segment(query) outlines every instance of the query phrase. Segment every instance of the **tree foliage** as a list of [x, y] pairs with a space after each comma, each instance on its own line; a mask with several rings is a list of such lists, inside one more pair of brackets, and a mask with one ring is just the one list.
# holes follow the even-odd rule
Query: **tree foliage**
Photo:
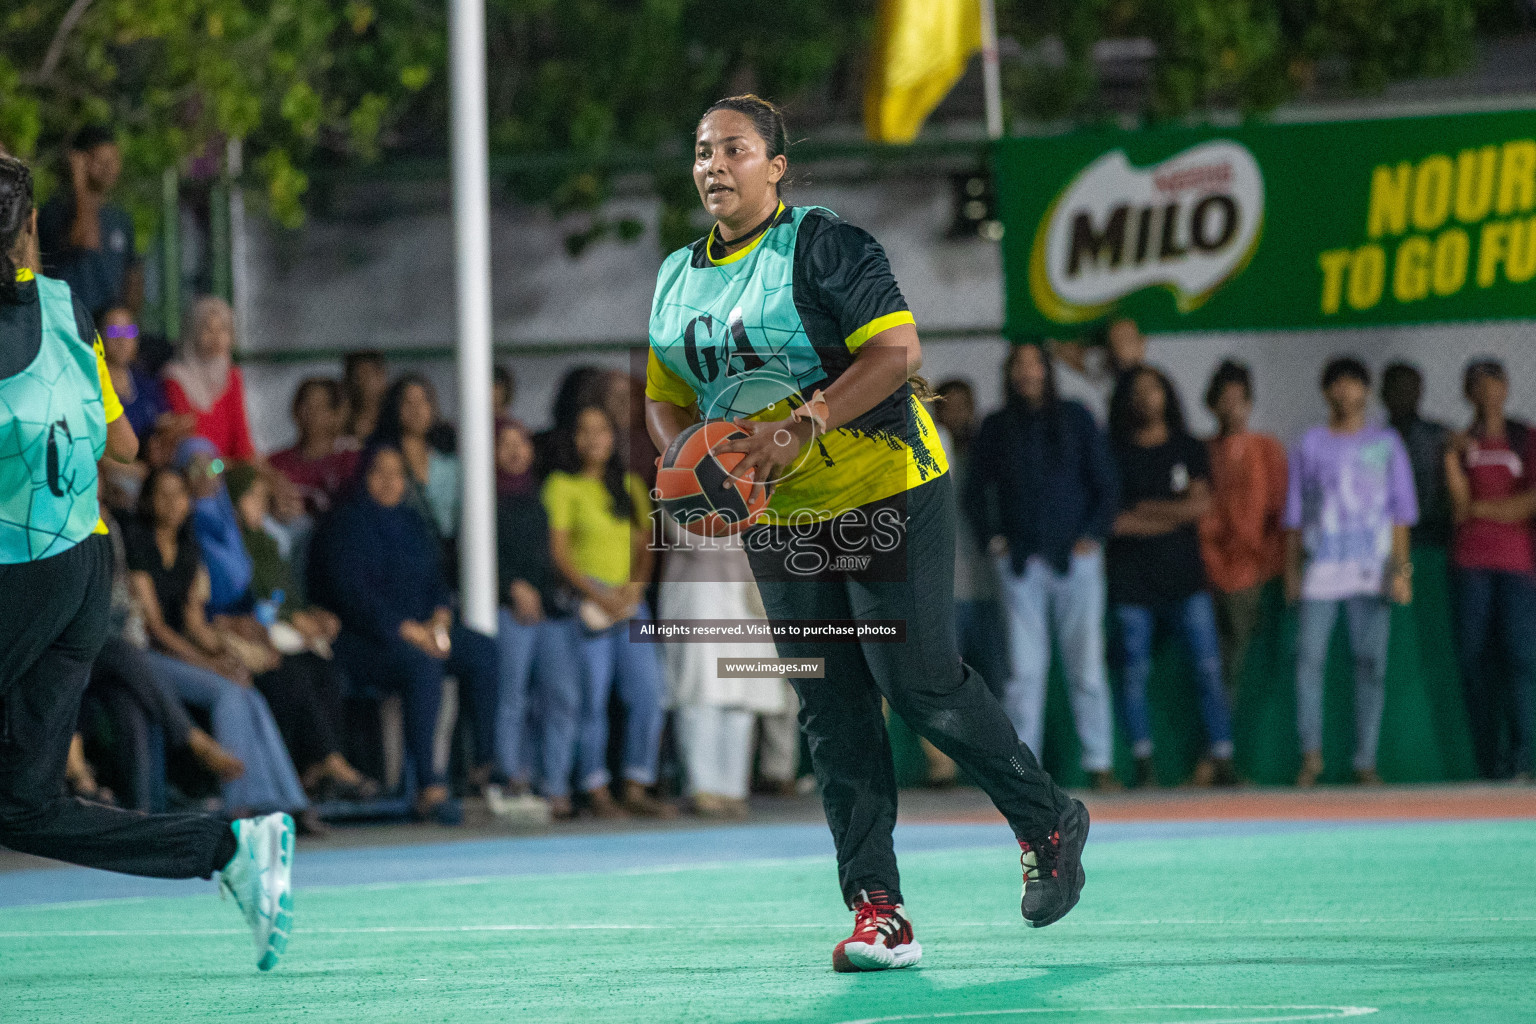
[[[88, 121], [111, 120], [121, 131], [129, 180], [150, 205], [161, 169], [218, 154], [225, 138], [240, 138], [277, 219], [292, 225], [301, 219], [311, 174], [320, 168], [343, 169], [387, 155], [442, 156], [447, 147], [446, 0], [8, 0], [0, 14], [0, 144], [52, 168], [71, 134]], [[529, 164], [510, 181], [520, 194], [561, 211], [596, 208], [609, 193], [615, 152], [677, 153], [677, 170], [658, 175], [666, 239], [681, 236], [692, 199], [686, 176], [688, 135], [703, 107], [723, 94], [752, 90], [786, 102], [801, 130], [858, 122], [864, 65], [874, 24], [874, 0], [787, 0], [751, 5], [708, 0], [487, 0], [489, 103], [493, 152], [505, 155], [567, 154], [565, 160]], [[1001, 33], [1031, 47], [1048, 40], [1059, 59], [1011, 66], [1009, 101], [1016, 114], [1090, 119], [1108, 112], [1093, 46], [1106, 38], [1149, 39], [1156, 51], [1132, 112], [1159, 119], [1217, 106], [1260, 112], [1330, 76], [1360, 88], [1453, 69], [1466, 60], [1479, 22], [1509, 24], [1509, 0], [998, 0]], [[632, 225], [594, 223], [589, 235], [633, 235]]]

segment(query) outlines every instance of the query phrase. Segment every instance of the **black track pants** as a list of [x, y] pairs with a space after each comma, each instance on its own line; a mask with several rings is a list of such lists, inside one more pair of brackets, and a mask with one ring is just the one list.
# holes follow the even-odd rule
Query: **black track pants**
[[[777, 642], [781, 658], [825, 658], [825, 678], [794, 681], [801, 703], [800, 715], [836, 848], [841, 889], [850, 906], [861, 890], [883, 889], [899, 899], [899, 876], [891, 838], [898, 808], [891, 749], [882, 713], [882, 695], [910, 726], [955, 761], [982, 786], [1019, 838], [1038, 842], [1055, 828], [1070, 800], [1019, 741], [1012, 724], [980, 675], [960, 659], [954, 630], [953, 591], [956, 510], [951, 477], [945, 474], [889, 501], [862, 507], [853, 523], [831, 521], [789, 543], [789, 528], [765, 526], [750, 530], [745, 540], [769, 619], [903, 620], [907, 625], [904, 643]], [[858, 571], [814, 570], [829, 557], [872, 552], [872, 562]], [[867, 532], [871, 544], [859, 545], [860, 522], [872, 522], [881, 508], [893, 510]], [[903, 521], [905, 529], [891, 529], [889, 523]]]
[[190, 814], [151, 815], [103, 806], [64, 796], [63, 784], [68, 750], [93, 661], [106, 638], [113, 556], [107, 537], [93, 536], [63, 553], [37, 562], [0, 566], [0, 844], [17, 851], [91, 867], [138, 875], [172, 878], [209, 877], [233, 856], [235, 845], [229, 824], [210, 816]]

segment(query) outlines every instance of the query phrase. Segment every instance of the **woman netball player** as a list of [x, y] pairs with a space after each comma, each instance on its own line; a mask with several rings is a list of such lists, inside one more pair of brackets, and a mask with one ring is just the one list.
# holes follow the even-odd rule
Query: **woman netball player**
[[228, 822], [198, 814], [140, 814], [61, 795], [66, 758], [93, 662], [107, 637], [114, 555], [97, 507], [97, 460], [104, 455], [128, 463], [137, 453], [137, 441], [112, 386], [91, 317], [65, 283], [41, 276], [31, 175], [24, 163], [0, 155], [0, 439], [0, 619], [0, 844], [14, 850], [101, 869], [162, 878], [220, 877], [222, 889], [234, 896], [254, 934], [259, 969], [270, 970], [286, 948], [291, 920], [289, 887], [294, 825], [286, 813]]
[[824, 659], [825, 678], [797, 680], [800, 714], [836, 847], [842, 894], [855, 915], [854, 933], [835, 947], [832, 964], [841, 972], [914, 965], [922, 954], [904, 910], [892, 840], [898, 796], [880, 698], [977, 780], [1009, 822], [1024, 852], [1023, 917], [1035, 928], [1053, 923], [1076, 905], [1084, 879], [1080, 856], [1089, 828], [1089, 814], [1041, 769], [978, 674], [959, 659], [951, 617], [956, 499], [933, 423], [908, 380], [922, 364], [916, 326], [877, 241], [825, 209], [787, 206], [778, 195], [787, 167], [785, 126], [776, 106], [751, 95], [723, 99], [707, 110], [697, 128], [693, 177], [705, 209], [716, 220], [707, 237], [669, 256], [660, 271], [650, 324], [646, 413], [651, 438], [663, 452], [676, 435], [697, 420], [735, 420], [750, 436], [719, 448], [745, 455], [736, 473], [773, 488], [768, 509], [743, 536], [770, 619], [807, 621], [887, 620], [905, 624], [902, 642], [778, 641], [781, 657]]

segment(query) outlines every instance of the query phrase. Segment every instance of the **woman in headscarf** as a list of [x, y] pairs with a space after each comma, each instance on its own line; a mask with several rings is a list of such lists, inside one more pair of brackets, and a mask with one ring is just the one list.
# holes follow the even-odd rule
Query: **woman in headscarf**
[[221, 456], [240, 461], [256, 460], [257, 453], [250, 435], [242, 377], [239, 369], [233, 365], [234, 329], [233, 313], [228, 303], [216, 296], [201, 296], [192, 305], [179, 356], [165, 367], [164, 393], [172, 412], [195, 416], [193, 433], [211, 441]]
[[443, 571], [441, 549], [425, 519], [406, 503], [407, 479], [405, 460], [397, 448], [379, 444], [363, 454], [356, 493], [329, 515], [311, 547], [310, 598], [339, 616], [342, 628], [334, 646], [337, 659], [352, 680], [403, 694], [406, 747], [417, 786], [416, 814], [449, 826], [462, 822], [462, 808], [450, 797], [446, 777], [434, 764], [434, 742], [444, 677], [454, 646], [450, 594]]
[[[245, 464], [226, 470], [205, 438], [189, 438], [179, 446], [175, 465], [185, 473], [193, 502], [191, 527], [208, 574], [211, 596], [206, 606], [216, 628], [256, 645], [266, 658], [254, 675], [254, 686], [265, 696], [307, 791], [342, 799], [365, 799], [376, 795], [376, 788], [343, 758], [339, 740], [343, 716], [340, 674], [329, 662], [311, 653], [281, 654], [273, 644], [269, 630], [292, 592], [269, 574], [257, 574], [246, 530], [225, 477], [239, 480], [242, 494], [257, 479], [257, 470]], [[270, 609], [273, 617], [262, 621], [258, 614]], [[277, 544], [261, 534], [274, 550]]]
[[243, 543], [238, 517], [222, 478], [226, 467], [212, 441], [202, 437], [192, 437], [179, 443], [172, 465], [185, 476], [193, 503], [191, 518], [193, 532], [209, 574], [212, 591], [208, 604], [209, 614], [222, 615], [250, 610], [249, 591], [253, 575], [252, 561]]

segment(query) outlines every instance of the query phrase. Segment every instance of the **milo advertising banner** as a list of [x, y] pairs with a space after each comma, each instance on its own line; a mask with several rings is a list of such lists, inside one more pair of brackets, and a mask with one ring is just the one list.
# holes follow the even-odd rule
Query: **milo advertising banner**
[[1008, 333], [1013, 336], [1071, 334], [1111, 314], [1133, 316], [1149, 331], [1273, 329], [1536, 317], [1536, 111], [1309, 124], [1082, 133], [1047, 139], [1009, 139], [996, 144], [996, 185], [1004, 235]]

